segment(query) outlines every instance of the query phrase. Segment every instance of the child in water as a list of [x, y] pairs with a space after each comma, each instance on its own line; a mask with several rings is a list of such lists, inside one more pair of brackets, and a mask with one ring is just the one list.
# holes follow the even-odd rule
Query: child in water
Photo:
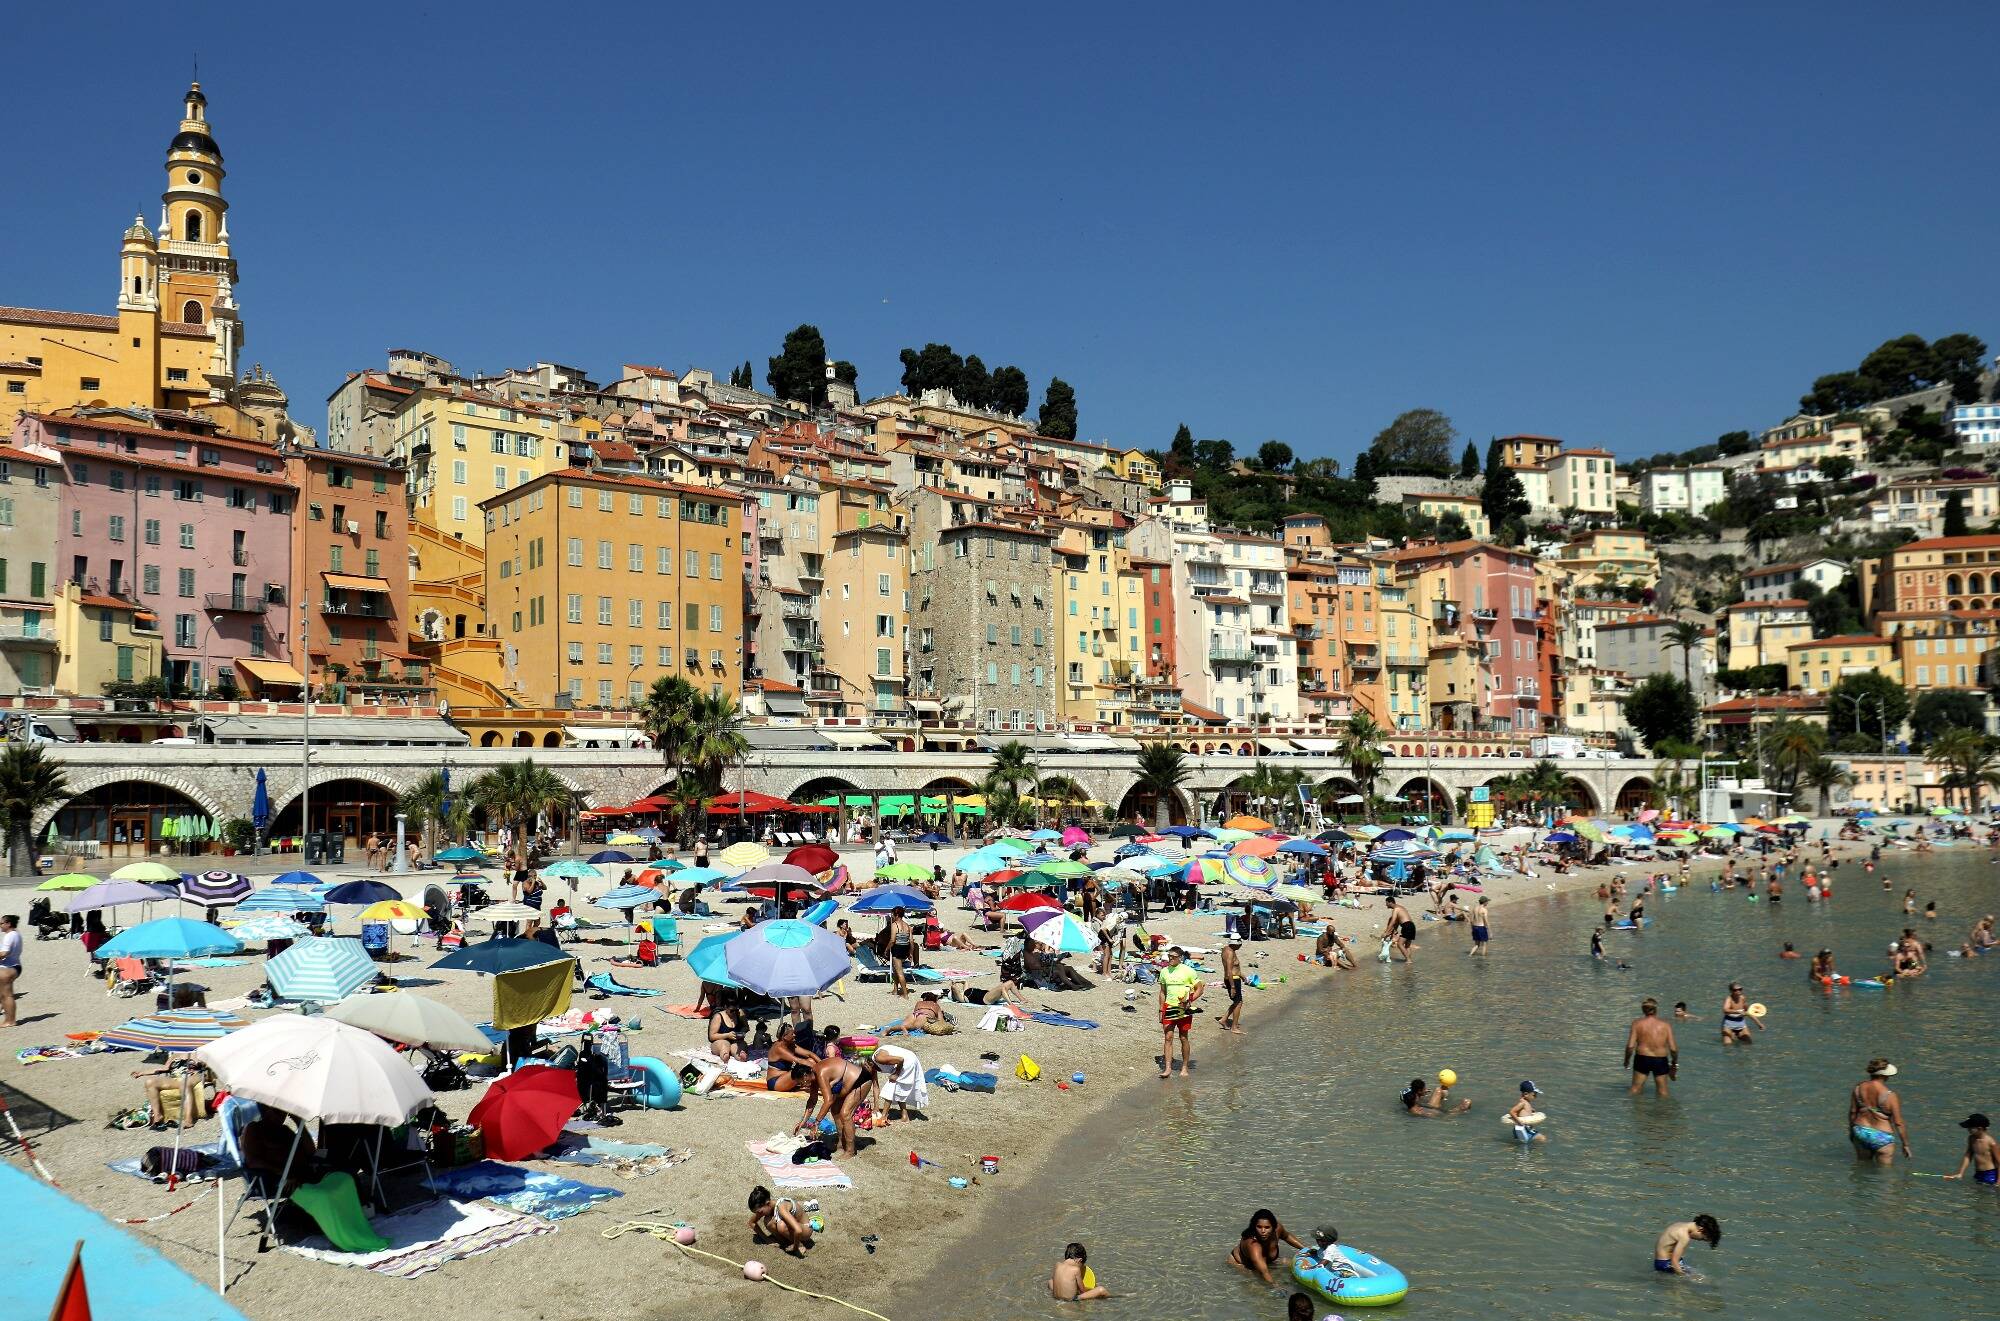
[[1653, 1264], [1655, 1272], [1679, 1274], [1699, 1282], [1704, 1278], [1687, 1266], [1683, 1258], [1686, 1249], [1693, 1240], [1707, 1242], [1712, 1249], [1720, 1245], [1721, 1227], [1712, 1215], [1700, 1214], [1690, 1220], [1673, 1223], [1664, 1229], [1657, 1240], [1653, 1256]]

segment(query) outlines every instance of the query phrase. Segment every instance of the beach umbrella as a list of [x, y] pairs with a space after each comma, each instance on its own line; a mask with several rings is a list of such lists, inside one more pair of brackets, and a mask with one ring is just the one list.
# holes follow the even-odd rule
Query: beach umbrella
[[1545, 838], [1545, 842], [1557, 844], [1575, 842], [1579, 839], [1576, 834], [1565, 831], [1558, 831], [1549, 833]]
[[177, 1053], [186, 1052], [249, 1025], [250, 1021], [231, 1012], [201, 1008], [167, 1011], [135, 1018], [103, 1032], [98, 1039], [98, 1044], [132, 1050]]
[[1024, 912], [1059, 908], [1060, 904], [1045, 892], [1028, 890], [1018, 892], [1008, 897], [995, 906], [999, 911], [1014, 912]]
[[757, 993], [775, 997], [815, 995], [848, 974], [851, 965], [844, 941], [837, 934], [801, 921], [782, 919], [760, 923], [730, 941], [725, 950], [725, 965], [732, 978]]
[[1267, 859], [1277, 854], [1281, 848], [1280, 842], [1262, 836], [1252, 836], [1235, 843], [1230, 850], [1233, 855]]
[[673, 872], [670, 879], [675, 884], [694, 886], [706, 886], [729, 880], [730, 874], [719, 869], [698, 867], [685, 867]]
[[935, 907], [934, 902], [921, 892], [904, 886], [890, 885], [870, 890], [854, 903], [851, 910], [856, 913], [888, 913], [899, 907], [911, 911], [928, 912]]
[[650, 842], [645, 836], [629, 831], [624, 831], [609, 837], [605, 842], [608, 847], [616, 848], [630, 846], [644, 846]]
[[1281, 854], [1316, 857], [1328, 857], [1328, 850], [1321, 844], [1311, 840], [1293, 839], [1278, 846], [1277, 852]]
[[1120, 823], [1112, 827], [1108, 832], [1108, 837], [1116, 839], [1134, 839], [1149, 833], [1149, 828], [1143, 827], [1129, 823]]
[[619, 911], [628, 910], [656, 902], [660, 899], [659, 892], [649, 887], [630, 885], [623, 885], [614, 888], [593, 902], [599, 907]]
[[271, 808], [265, 768], [259, 767], [256, 773], [251, 818], [254, 829], [261, 834], [269, 829], [271, 814]]
[[929, 869], [917, 864], [902, 862], [896, 862], [875, 870], [874, 879], [879, 880], [922, 882], [932, 878]]
[[212, 1071], [220, 1085], [232, 1093], [307, 1121], [398, 1126], [434, 1095], [418, 1074], [393, 1048], [374, 1034], [323, 1015], [284, 1013], [268, 1017], [196, 1049], [194, 1059]]
[[784, 856], [784, 863], [798, 867], [809, 873], [819, 873], [829, 871], [839, 863], [838, 854], [832, 849], [820, 844], [809, 844], [794, 848]]
[[1047, 875], [1068, 879], [1086, 877], [1092, 870], [1086, 863], [1068, 859], [1052, 859], [1047, 861], [1037, 863], [1035, 869]]
[[99, 883], [99, 878], [83, 873], [70, 872], [54, 876], [34, 888], [38, 891], [73, 891], [86, 890]]
[[1011, 858], [975, 851], [964, 856], [955, 865], [955, 870], [973, 878], [986, 877], [1011, 868]]
[[1435, 838], [1447, 842], [1470, 842], [1476, 840], [1476, 833], [1470, 829], [1454, 827], [1450, 827], [1435, 830]]
[[605, 849], [591, 854], [586, 861], [590, 864], [596, 866], [627, 864], [637, 861], [631, 855], [622, 851], [613, 849]]
[[[112, 879], [94, 885], [78, 894], [67, 906], [66, 912], [77, 913], [135, 903], [144, 904], [177, 898], [177, 891], [128, 879]], [[178, 872], [172, 878], [178, 883]]]
[[1057, 842], [1061, 840], [1061, 833], [1053, 829], [1043, 828], [1030, 833], [1024, 838], [1036, 842]]
[[434, 855], [436, 860], [442, 862], [461, 862], [482, 861], [488, 857], [487, 853], [480, 849], [469, 845], [460, 845], [440, 851]]
[[1228, 819], [1224, 824], [1226, 828], [1249, 832], [1256, 832], [1272, 829], [1272, 823], [1252, 815], [1239, 814]]
[[1223, 872], [1223, 863], [1213, 858], [1196, 858], [1177, 866], [1175, 870], [1181, 883], [1190, 886], [1198, 886], [1204, 883], [1221, 879]]
[[565, 878], [586, 879], [601, 879], [604, 874], [601, 869], [587, 862], [576, 859], [562, 859], [548, 865], [541, 869], [539, 874], [546, 879], [561, 879]]
[[289, 1000], [323, 1003], [341, 1000], [374, 980], [376, 968], [358, 938], [306, 937], [265, 964], [266, 979], [276, 995]]
[[203, 957], [238, 953], [245, 947], [241, 939], [220, 927], [192, 919], [173, 917], [144, 922], [124, 930], [98, 948], [97, 958], [127, 957], [145, 959], [169, 959]]
[[212, 870], [198, 874], [181, 876], [178, 885], [180, 895], [188, 901], [208, 905], [232, 904], [250, 893], [254, 887], [248, 876], [224, 870]]
[[1308, 903], [1323, 899], [1323, 894], [1308, 887], [1295, 884], [1281, 884], [1274, 887], [1270, 893], [1274, 895], [1299, 903]]
[[469, 1114], [467, 1122], [481, 1130], [488, 1160], [522, 1160], [552, 1145], [581, 1104], [574, 1070], [549, 1067], [525, 1067], [495, 1080]]
[[365, 922], [384, 922], [403, 921], [422, 922], [428, 919], [428, 913], [422, 906], [400, 898], [379, 901], [369, 906], [358, 915], [358, 920]]
[[289, 917], [277, 914], [231, 919], [226, 929], [245, 944], [278, 940], [293, 940], [309, 934], [309, 928]]
[[740, 990], [740, 984], [730, 977], [726, 965], [724, 948], [739, 932], [728, 932], [705, 937], [688, 951], [685, 961], [701, 982]]
[[1736, 832], [1721, 826], [1715, 826], [1701, 832], [1701, 838], [1713, 841], [1720, 841], [1724, 842], [1733, 841], [1737, 836]]
[[540, 940], [495, 937], [481, 942], [469, 942], [428, 966], [434, 970], [466, 970], [482, 974], [498, 974], [542, 966], [573, 958]]
[[931, 831], [919, 836], [916, 842], [928, 845], [934, 849], [940, 845], [948, 845], [953, 842], [950, 837], [935, 831]]
[[778, 862], [767, 862], [743, 873], [723, 886], [726, 891], [770, 893], [781, 900], [788, 891], [798, 888], [821, 889], [815, 874], [793, 864]]
[[1417, 838], [1416, 833], [1402, 827], [1378, 830], [1371, 836], [1376, 843], [1388, 843], [1413, 840]]
[[1333, 800], [1336, 805], [1346, 806], [1361, 805], [1366, 803], [1366, 798], [1359, 794], [1347, 794]]
[[719, 860], [731, 866], [740, 867], [755, 867], [768, 861], [771, 856], [768, 850], [754, 842], [745, 840], [731, 845], [724, 849], [719, 856]]
[[1604, 842], [1606, 837], [1603, 827], [1594, 821], [1588, 820], [1572, 821], [1571, 829], [1581, 838], [1595, 842]]
[[318, 890], [324, 883], [321, 878], [311, 872], [300, 870], [290, 870], [273, 878], [268, 884], [272, 886], [292, 888], [302, 888]]
[[544, 916], [540, 911], [526, 904], [515, 902], [501, 902], [484, 907], [469, 915], [475, 919], [488, 922], [515, 922], [538, 921]]
[[1265, 859], [1253, 856], [1232, 856], [1223, 863], [1223, 869], [1228, 878], [1239, 884], [1254, 888], [1266, 888], [1275, 883], [1276, 874]]
[[1071, 826], [1064, 830], [1060, 838], [1062, 845], [1066, 847], [1087, 846], [1090, 842], [1090, 835], [1080, 827]]
[[172, 886], [179, 884], [181, 874], [175, 869], [154, 861], [142, 861], [126, 864], [112, 872], [109, 879], [161, 884]]
[[1034, 847], [1020, 839], [1012, 837], [1003, 837], [986, 846], [988, 849], [1011, 855], [1022, 855], [1035, 853]]
[[402, 898], [400, 892], [393, 887], [373, 880], [360, 880], [334, 886], [323, 894], [324, 901], [329, 904], [346, 905], [368, 905]]
[[424, 996], [406, 992], [390, 995], [373, 995], [350, 998], [326, 1008], [326, 1016], [401, 1044], [487, 1053], [494, 1049], [491, 1040], [476, 1026], [457, 1011]]
[[1118, 865], [1141, 874], [1148, 874], [1159, 869], [1179, 866], [1174, 860], [1155, 853], [1140, 852], [1118, 860]]
[[274, 913], [323, 912], [326, 906], [323, 896], [308, 890], [285, 886], [271, 886], [254, 893], [240, 901], [236, 910], [239, 914], [263, 912]]
[[1038, 869], [1021, 872], [1004, 880], [993, 880], [988, 883], [995, 888], [1012, 888], [1016, 889], [1045, 888], [1065, 889], [1064, 878]]
[[1214, 842], [1225, 845], [1230, 845], [1251, 837], [1251, 832], [1225, 827], [1218, 827], [1210, 831], [1210, 837]]
[[1035, 910], [1021, 914], [1019, 921], [1028, 934], [1028, 938], [1037, 944], [1058, 952], [1086, 954], [1097, 948], [1097, 936], [1070, 914], [1060, 910]]

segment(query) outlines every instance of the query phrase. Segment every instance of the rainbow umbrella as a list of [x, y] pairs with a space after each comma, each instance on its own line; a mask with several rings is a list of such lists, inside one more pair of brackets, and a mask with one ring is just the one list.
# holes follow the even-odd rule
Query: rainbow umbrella
[[1062, 953], [1087, 954], [1097, 947], [1097, 936], [1068, 913], [1054, 909], [1036, 909], [1021, 914], [1020, 925], [1028, 932], [1028, 938], [1037, 944]]
[[1237, 855], [1227, 859], [1222, 863], [1225, 876], [1237, 883], [1254, 889], [1266, 889], [1274, 883], [1275, 876], [1268, 862], [1263, 858], [1246, 855]]

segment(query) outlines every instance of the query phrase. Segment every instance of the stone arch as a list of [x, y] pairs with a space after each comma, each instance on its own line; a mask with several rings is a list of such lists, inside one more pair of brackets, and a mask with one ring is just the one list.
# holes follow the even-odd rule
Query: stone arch
[[311, 792], [312, 822], [302, 825], [300, 819], [300, 795], [295, 784], [284, 797], [273, 793], [270, 832], [273, 837], [295, 836], [308, 829], [327, 829], [339, 823], [345, 836], [359, 840], [372, 833], [393, 836], [397, 803], [405, 787], [393, 777], [373, 771], [342, 771], [322, 777], [316, 774]]
[[1407, 777], [1395, 791], [1395, 795], [1401, 798], [1406, 809], [1422, 812], [1435, 817], [1450, 811], [1454, 796], [1449, 786], [1436, 778], [1419, 775]]
[[[1118, 820], [1153, 825], [1157, 819], [1158, 797], [1149, 789], [1135, 782], [1117, 799], [1116, 814]], [[1190, 801], [1184, 790], [1170, 790], [1166, 807], [1166, 820], [1168, 824], [1186, 824], [1190, 819]]]
[[487, 730], [481, 734], [479, 747], [486, 748], [500, 747], [503, 743], [503, 736], [498, 730]]
[[1595, 815], [1600, 809], [1600, 801], [1596, 792], [1586, 782], [1575, 776], [1570, 776], [1565, 780], [1562, 792], [1564, 805], [1581, 809], [1587, 815]]
[[1644, 775], [1632, 775], [1618, 788], [1614, 801], [1614, 811], [1631, 814], [1648, 807], [1657, 788], [1653, 779]]
[[531, 731], [523, 730], [516, 733], [512, 741], [512, 746], [519, 748], [531, 748], [535, 746], [535, 738]]
[[71, 795], [62, 805], [44, 811], [35, 821], [36, 831], [45, 830], [48, 822], [83, 796], [122, 781], [134, 781], [174, 792], [207, 815], [220, 820], [248, 813], [239, 811], [215, 792], [213, 781], [198, 781], [192, 776], [169, 770], [132, 766], [121, 766], [82, 770], [65, 767], [65, 781]]
[[932, 776], [919, 790], [919, 797], [935, 797], [949, 795], [964, 795], [976, 793], [977, 789], [971, 781], [961, 776], [949, 775]]
[[543, 748], [557, 748], [562, 746], [562, 734], [558, 731], [551, 731], [543, 736], [542, 744]]
[[1959, 574], [1949, 574], [1945, 580], [1945, 593], [1949, 596], [1954, 596], [1962, 594], [1963, 582]]
[[161, 837], [161, 822], [166, 817], [199, 816], [221, 823], [237, 815], [205, 786], [186, 776], [156, 770], [126, 767], [84, 772], [65, 776], [71, 795], [34, 821], [33, 836], [39, 841], [51, 822], [56, 823], [59, 840], [97, 840], [111, 857], [144, 857]]
[[820, 774], [803, 778], [784, 796], [790, 801], [802, 804], [812, 804], [824, 797], [856, 795], [869, 792], [851, 780], [841, 776]]

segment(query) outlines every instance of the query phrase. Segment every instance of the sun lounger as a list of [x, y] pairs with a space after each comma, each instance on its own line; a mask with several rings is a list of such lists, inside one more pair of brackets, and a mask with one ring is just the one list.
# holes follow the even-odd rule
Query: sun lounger
[[[870, 945], [862, 944], [856, 948], [857, 978], [864, 981], [883, 980], [892, 977], [891, 970]], [[943, 974], [934, 969], [906, 964], [905, 975], [910, 982], [941, 983], [945, 980]]]

